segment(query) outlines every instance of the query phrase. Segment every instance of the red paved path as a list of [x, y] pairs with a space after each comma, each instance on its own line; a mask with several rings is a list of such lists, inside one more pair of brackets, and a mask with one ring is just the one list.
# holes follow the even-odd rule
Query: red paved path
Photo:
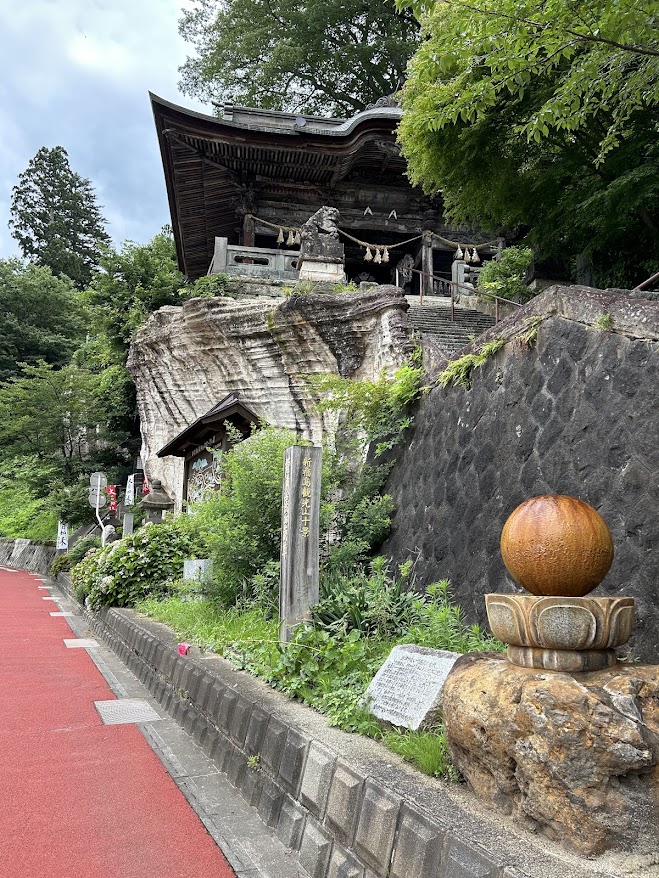
[[2, 634], [0, 665], [0, 877], [7, 878], [188, 878], [193, 874], [210, 878], [230, 878], [233, 873], [215, 844], [137, 728], [132, 725], [103, 725], [92, 702], [115, 698], [85, 649], [66, 649], [62, 639], [74, 637], [65, 618], [50, 617], [49, 613], [58, 609], [54, 602], [41, 600], [48, 592], [37, 589], [41, 583], [30, 573], [0, 571], [0, 630]]

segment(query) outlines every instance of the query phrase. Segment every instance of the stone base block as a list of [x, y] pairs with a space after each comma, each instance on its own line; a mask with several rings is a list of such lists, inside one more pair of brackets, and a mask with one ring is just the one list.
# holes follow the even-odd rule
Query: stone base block
[[493, 633], [507, 644], [518, 647], [531, 647], [546, 650], [568, 650], [572, 651], [607, 650], [620, 646], [628, 641], [632, 633], [634, 621], [634, 599], [630, 597], [569, 597], [502, 594], [497, 593], [485, 595], [488, 618]]
[[457, 660], [444, 686], [444, 719], [447, 739], [453, 759], [475, 793], [496, 808], [542, 830], [546, 835], [579, 854], [590, 856], [609, 849], [632, 850], [638, 853], [656, 851], [659, 793], [659, 666], [618, 664], [610, 668], [575, 675], [516, 667], [501, 656], [474, 653]]
[[301, 263], [299, 279], [301, 282], [305, 281], [343, 283], [347, 282], [343, 263], [319, 261], [305, 258]]

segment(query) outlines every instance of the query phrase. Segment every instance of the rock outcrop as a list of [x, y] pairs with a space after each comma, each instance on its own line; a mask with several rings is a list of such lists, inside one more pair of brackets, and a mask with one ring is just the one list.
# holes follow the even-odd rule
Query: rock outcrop
[[511, 665], [501, 656], [477, 654], [458, 659], [444, 685], [443, 708], [447, 739], [454, 761], [476, 794], [500, 810], [514, 816], [582, 855], [594, 855], [613, 848], [651, 855], [659, 851], [659, 666], [621, 664], [595, 672], [577, 675], [529, 670]]
[[366, 380], [394, 370], [412, 350], [406, 315], [407, 303], [399, 287], [380, 286], [366, 292], [354, 293], [293, 295], [279, 298], [201, 298], [188, 301], [181, 307], [165, 307], [154, 313], [134, 338], [127, 364], [136, 384], [143, 441], [143, 457], [149, 479], [160, 478], [166, 490], [180, 502], [182, 486], [182, 462], [177, 458], [157, 459], [157, 451], [231, 391], [239, 391], [241, 400], [269, 424], [289, 428], [317, 442], [330, 424], [315, 410], [313, 393], [305, 376], [326, 373]]

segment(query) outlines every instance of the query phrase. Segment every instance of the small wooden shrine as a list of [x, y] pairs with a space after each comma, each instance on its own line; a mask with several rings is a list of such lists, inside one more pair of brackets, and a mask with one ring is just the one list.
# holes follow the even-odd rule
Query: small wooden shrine
[[[197, 113], [150, 95], [161, 152], [180, 269], [192, 280], [209, 273], [217, 238], [230, 247], [284, 249], [289, 258], [299, 246], [299, 229], [322, 205], [340, 210], [340, 231], [345, 250], [345, 270], [349, 281], [372, 280], [382, 283], [395, 282], [397, 267], [410, 289], [419, 290], [419, 270], [449, 281], [454, 258], [477, 264], [494, 253], [498, 242], [472, 229], [451, 227], [443, 220], [441, 199], [427, 196], [409, 182], [395, 133], [403, 111], [389, 98], [349, 119], [332, 119], [225, 105], [222, 118]], [[255, 261], [244, 255], [245, 264]]]
[[232, 392], [189, 426], [156, 453], [158, 457], [176, 456], [185, 459], [183, 498], [184, 502], [193, 503], [199, 501], [208, 490], [213, 489], [219, 484], [220, 477], [218, 460], [215, 452], [228, 450], [235, 442], [247, 437], [260, 422], [258, 416], [248, 407], [240, 402], [238, 392]]

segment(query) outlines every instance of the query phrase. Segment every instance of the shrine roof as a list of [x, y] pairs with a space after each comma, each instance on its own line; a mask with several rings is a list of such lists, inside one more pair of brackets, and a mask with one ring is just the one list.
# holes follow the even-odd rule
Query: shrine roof
[[224, 398], [203, 415], [197, 419], [157, 452], [158, 457], [174, 456], [185, 457], [189, 450], [203, 445], [216, 431], [219, 425], [228, 420], [241, 420], [249, 424], [259, 424], [260, 420], [257, 414], [247, 406], [240, 402], [238, 392], [232, 392]]
[[[251, 186], [276, 181], [301, 189], [317, 189], [319, 207], [324, 203], [326, 194], [352, 174], [386, 172], [387, 185], [409, 189], [410, 185], [404, 175], [406, 166], [396, 142], [396, 127], [403, 112], [396, 106], [378, 106], [363, 111], [350, 119], [335, 119], [225, 105], [223, 119], [183, 108], [152, 94], [151, 101], [163, 165], [180, 270], [192, 279], [207, 273], [217, 235], [237, 242], [241, 203]], [[242, 205], [243, 214], [250, 209]]]

